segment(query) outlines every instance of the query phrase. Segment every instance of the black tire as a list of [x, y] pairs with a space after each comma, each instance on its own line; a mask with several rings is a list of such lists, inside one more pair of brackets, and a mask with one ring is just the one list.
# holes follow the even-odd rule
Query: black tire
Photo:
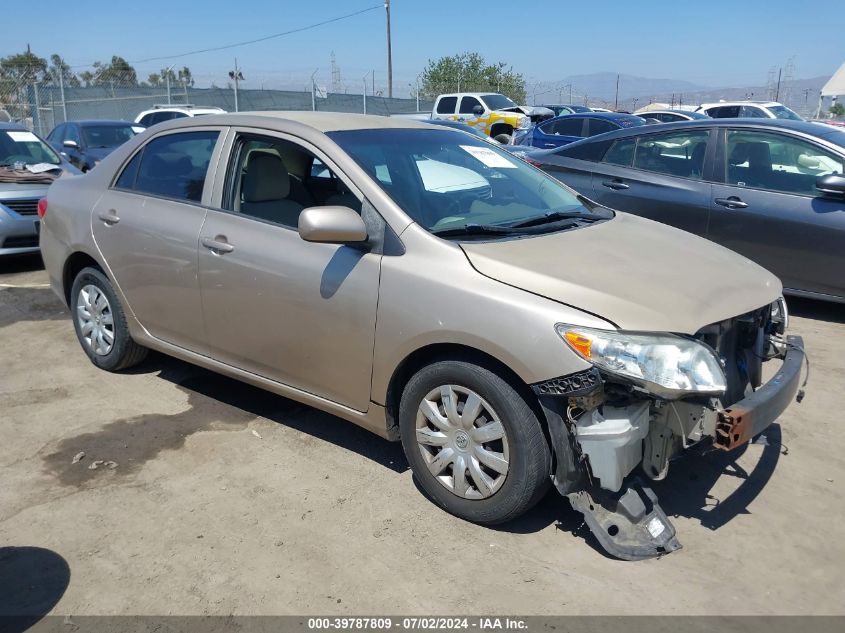
[[511, 139], [511, 135], [502, 133], [495, 136], [494, 135], [494, 140], [495, 140], [501, 144], [510, 144]]
[[[428, 365], [416, 373], [406, 385], [401, 398], [399, 416], [400, 433], [405, 455], [418, 482], [428, 496], [444, 509], [452, 514], [475, 523], [493, 525], [515, 519], [536, 504], [546, 492], [550, 483], [551, 455], [540, 421], [522, 396], [505, 380], [486, 368], [464, 361], [445, 360]], [[416, 439], [418, 408], [428, 393], [447, 383], [472, 390], [491, 406], [504, 427], [509, 448], [509, 466], [503, 484], [492, 495], [485, 498], [471, 499], [460, 497], [441, 483], [429, 470]]]
[[[114, 289], [107, 277], [99, 269], [88, 267], [80, 271], [73, 282], [70, 298], [70, 308], [76, 334], [82, 348], [93, 364], [102, 369], [114, 372], [129, 368], [142, 362], [147, 355], [148, 349], [136, 343], [130, 336], [126, 321], [125, 313]], [[77, 303], [81, 290], [87, 286], [94, 286], [106, 297], [112, 318], [114, 342], [107, 354], [98, 354], [89, 345], [82, 334], [80, 320], [77, 315]]]

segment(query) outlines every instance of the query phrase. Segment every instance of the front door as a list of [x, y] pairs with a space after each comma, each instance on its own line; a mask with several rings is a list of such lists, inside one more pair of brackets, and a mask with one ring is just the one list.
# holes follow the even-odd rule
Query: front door
[[843, 173], [843, 158], [808, 140], [785, 134], [756, 130], [727, 129], [720, 141], [718, 153], [722, 184], [713, 185], [710, 228], [708, 238], [744, 255], [780, 277], [784, 287], [811, 292], [845, 296], [845, 199], [822, 195], [815, 187], [816, 177], [832, 173]]
[[[219, 210], [210, 210], [201, 232], [199, 263], [204, 315], [211, 355], [220, 361], [360, 411], [368, 410], [381, 256], [353, 246], [313, 243], [302, 240], [297, 231], [298, 214], [314, 199], [361, 209], [360, 196], [325, 155], [291, 137], [237, 134]], [[306, 190], [316, 157], [339, 185], [336, 195]]]
[[94, 238], [115, 281], [127, 299], [129, 309], [152, 335], [164, 341], [202, 353], [205, 345], [197, 265], [198, 237], [206, 212], [201, 203], [211, 190], [206, 185], [208, 170], [220, 131], [216, 129], [205, 129], [200, 131], [180, 132], [160, 135], [147, 142], [123, 168], [113, 186], [107, 190], [94, 208], [92, 220]]

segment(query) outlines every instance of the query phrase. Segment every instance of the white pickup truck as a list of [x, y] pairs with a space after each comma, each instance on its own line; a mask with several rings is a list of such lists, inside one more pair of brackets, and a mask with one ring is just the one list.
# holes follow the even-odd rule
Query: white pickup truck
[[537, 110], [547, 110], [518, 105], [509, 98], [501, 94], [491, 93], [453, 93], [439, 95], [436, 100], [431, 118], [458, 121], [477, 129], [498, 141], [507, 144], [516, 130], [528, 130], [536, 116], [541, 120], [553, 116], [553, 112], [541, 112]]

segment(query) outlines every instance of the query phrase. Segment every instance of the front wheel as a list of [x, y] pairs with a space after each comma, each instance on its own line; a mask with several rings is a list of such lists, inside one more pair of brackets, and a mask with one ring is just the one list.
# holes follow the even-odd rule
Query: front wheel
[[510, 144], [511, 140], [511, 135], [506, 134], [502, 133], [503, 134], [498, 134], [494, 136], [494, 140], [495, 140], [501, 144]]
[[488, 369], [464, 361], [440, 361], [423, 368], [409, 380], [401, 398], [399, 418], [401, 439], [405, 453], [413, 472], [423, 489], [437, 504], [456, 516], [481, 524], [497, 524], [516, 518], [536, 503], [548, 488], [552, 457], [539, 420], [524, 398], [506, 381]]
[[71, 307], [76, 335], [85, 353], [96, 366], [109, 371], [118, 371], [138, 364], [146, 357], [148, 349], [137, 344], [130, 336], [123, 309], [109, 279], [98, 269], [89, 267], [82, 269], [75, 279], [71, 291]]

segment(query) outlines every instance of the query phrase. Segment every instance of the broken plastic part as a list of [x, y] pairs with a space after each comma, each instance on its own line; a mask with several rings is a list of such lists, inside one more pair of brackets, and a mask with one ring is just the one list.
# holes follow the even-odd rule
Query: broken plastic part
[[573, 492], [567, 495], [573, 507], [584, 515], [585, 522], [604, 549], [612, 556], [625, 560], [638, 560], [657, 557], [677, 550], [683, 547], [676, 538], [676, 530], [657, 502], [656, 494], [635, 477], [620, 493], [612, 494], [597, 488]]

